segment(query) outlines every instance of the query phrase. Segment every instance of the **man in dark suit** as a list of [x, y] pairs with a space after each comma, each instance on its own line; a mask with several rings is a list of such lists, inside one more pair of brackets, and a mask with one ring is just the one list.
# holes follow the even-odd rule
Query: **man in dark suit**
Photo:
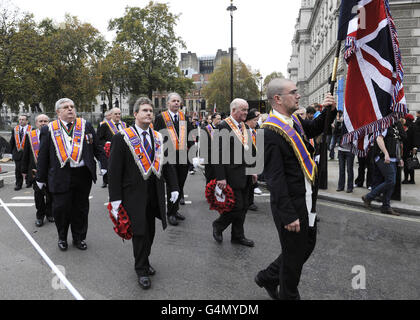
[[[188, 141], [188, 136], [191, 130], [193, 130], [191, 123], [188, 120], [185, 115], [180, 109], [183, 100], [177, 92], [168, 94], [167, 102], [168, 110], [157, 115], [154, 124], [154, 130], [159, 131], [166, 130], [168, 137], [163, 138], [165, 139], [164, 143], [172, 143], [173, 147], [166, 151], [175, 150], [176, 162], [172, 163], [177, 175], [178, 186], [180, 191], [180, 198], [174, 203], [168, 202], [167, 207], [168, 223], [174, 226], [178, 225], [178, 220], [185, 220], [185, 216], [184, 216], [178, 212], [180, 201], [184, 196], [183, 191], [188, 172], [188, 149], [195, 143]], [[167, 186], [167, 197], [170, 198], [171, 190]], [[164, 157], [168, 156], [166, 153]]]
[[[218, 125], [219, 135], [214, 139], [219, 139], [219, 164], [214, 165], [217, 186], [223, 191], [228, 184], [232, 188], [235, 198], [235, 206], [230, 212], [226, 212], [213, 222], [213, 237], [220, 244], [223, 240], [222, 232], [230, 225], [232, 225], [231, 234], [231, 242], [237, 244], [253, 247], [255, 243], [245, 237], [244, 228], [245, 217], [248, 209], [249, 194], [252, 183], [257, 181], [257, 175], [247, 176], [246, 173], [245, 151], [250, 150], [249, 141], [249, 134], [244, 122], [247, 116], [249, 107], [247, 102], [242, 99], [236, 99], [232, 101], [230, 108], [232, 114]], [[235, 159], [235, 151], [241, 152], [236, 157], [240, 156], [239, 160]], [[229, 161], [223, 159], [228, 152], [230, 156]]]
[[[215, 113], [211, 116], [211, 120], [210, 123], [204, 126], [203, 129], [205, 132], [207, 136], [207, 162], [205, 165], [205, 170], [206, 186], [211, 180], [215, 179], [215, 174], [213, 166], [211, 163], [211, 159], [212, 155], [211, 150], [212, 142], [214, 135], [215, 130], [218, 126], [221, 121], [221, 117], [219, 113]], [[200, 142], [201, 143], [202, 143], [204, 139], [203, 138]]]
[[67, 238], [69, 226], [71, 226], [73, 245], [82, 250], [87, 250], [87, 245], [85, 241], [88, 227], [89, 198], [92, 182], [97, 182], [95, 157], [101, 164], [101, 174], [106, 173], [107, 163], [104, 150], [99, 145], [95, 131], [91, 124], [82, 118], [76, 118], [76, 113], [74, 102], [67, 98], [58, 100], [55, 107], [58, 119], [51, 122], [48, 126], [41, 129], [40, 141], [41, 140], [36, 179], [38, 187], [42, 189], [47, 182], [49, 190], [52, 194], [52, 210], [58, 232], [58, 245], [60, 250], [64, 251], [68, 249]]
[[[42, 114], [35, 117], [35, 128], [29, 132], [27, 132], [22, 162], [22, 173], [25, 175], [29, 175], [31, 181], [35, 180], [38, 157], [40, 145], [40, 132], [42, 127], [48, 126], [49, 120], [48, 116]], [[49, 222], [54, 222], [51, 207], [51, 195], [47, 189], [48, 188], [39, 189], [37, 184], [35, 182], [33, 185], [34, 192], [35, 204], [37, 210], [36, 215], [36, 221], [35, 223], [37, 227], [41, 227], [44, 223], [45, 215]]]
[[[97, 131], [97, 135], [100, 146], [103, 148], [107, 142], [111, 142], [114, 135], [120, 131], [126, 128], [126, 124], [121, 121], [121, 111], [119, 108], [115, 108], [110, 111], [111, 119], [107, 120], [107, 119], [101, 124]], [[106, 173], [103, 177], [103, 183], [102, 188], [106, 188], [108, 184], [108, 176]]]
[[135, 125], [117, 134], [113, 137], [109, 162], [109, 195], [114, 217], [118, 220], [118, 210], [121, 204], [130, 218], [133, 235], [133, 250], [135, 261], [135, 268], [140, 286], [144, 289], [150, 288], [151, 282], [149, 276], [155, 274], [155, 270], [150, 265], [149, 258], [155, 233], [155, 218], [161, 219], [163, 228], [166, 229], [165, 180], [171, 192], [167, 202], [176, 202], [179, 192], [176, 175], [172, 165], [164, 162], [162, 135], [150, 128], [153, 117], [153, 109], [152, 102], [147, 98], [139, 98], [134, 106]]
[[[25, 139], [26, 133], [30, 131], [31, 127], [28, 123], [28, 117], [25, 115], [19, 115], [19, 125], [12, 130], [10, 142], [10, 146], [12, 154], [12, 158], [15, 163], [15, 176], [16, 180], [15, 187], [15, 191], [22, 189], [23, 180], [24, 180], [22, 172], [22, 162], [23, 152], [25, 144]], [[33, 181], [29, 180], [29, 176], [26, 176], [25, 182], [27, 188], [31, 187]]]
[[298, 108], [300, 96], [295, 85], [292, 81], [284, 79], [274, 79], [268, 84], [267, 95], [273, 110], [266, 122], [262, 126], [264, 130], [265, 162], [264, 170], [268, 188], [271, 194], [271, 209], [275, 224], [279, 234], [282, 251], [281, 255], [264, 270], [260, 271], [255, 278], [257, 285], [266, 289], [272, 299], [300, 299], [298, 286], [303, 265], [309, 257], [315, 247], [316, 237], [316, 223], [312, 208], [312, 187], [315, 181], [316, 165], [313, 159], [314, 150], [310, 143], [309, 139], [318, 135], [323, 131], [326, 114], [326, 107], [331, 106], [331, 121], [336, 117], [335, 102], [333, 97], [328, 93], [323, 104], [324, 110], [315, 120], [304, 120], [293, 114]]

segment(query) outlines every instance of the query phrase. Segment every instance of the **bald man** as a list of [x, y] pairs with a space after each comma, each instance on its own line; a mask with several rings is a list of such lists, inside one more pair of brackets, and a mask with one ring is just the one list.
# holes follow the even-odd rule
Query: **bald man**
[[[111, 142], [114, 135], [123, 130], [127, 127], [125, 123], [121, 121], [121, 110], [118, 108], [114, 108], [109, 111], [110, 119], [106, 119], [100, 126], [97, 131], [97, 135], [100, 146], [103, 148], [107, 142]], [[106, 188], [108, 185], [108, 174], [103, 175], [103, 183], [102, 188]]]
[[[271, 210], [281, 243], [281, 254], [265, 270], [261, 270], [254, 279], [258, 286], [265, 288], [272, 299], [282, 299], [299, 300], [300, 296], [298, 289], [302, 268], [314, 249], [316, 240], [316, 226], [312, 190], [316, 176], [316, 165], [313, 159], [314, 149], [308, 140], [322, 133], [326, 119], [326, 109], [315, 120], [305, 120], [294, 114], [299, 108], [300, 95], [294, 82], [286, 79], [272, 79], [267, 88], [267, 96], [273, 110], [262, 126], [264, 130], [264, 174], [270, 193]], [[331, 106], [331, 122], [337, 115], [335, 99], [328, 93], [322, 106]]]
[[[35, 179], [40, 143], [40, 132], [42, 128], [48, 125], [49, 121], [49, 117], [42, 113], [35, 118], [35, 128], [26, 134], [26, 139], [22, 161], [22, 173], [27, 176], [29, 181], [33, 181]], [[36, 218], [35, 225], [39, 227], [43, 226], [45, 216], [49, 222], [54, 222], [54, 218], [52, 214], [51, 205], [51, 195], [47, 188], [40, 190], [35, 182], [33, 185], [35, 202], [37, 212], [36, 213]]]

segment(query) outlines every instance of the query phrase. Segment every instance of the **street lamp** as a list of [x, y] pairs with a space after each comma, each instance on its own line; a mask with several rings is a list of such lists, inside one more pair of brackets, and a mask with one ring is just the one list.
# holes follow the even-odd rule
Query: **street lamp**
[[230, 101], [233, 101], [233, 56], [234, 58], [233, 51], [233, 12], [237, 10], [237, 7], [233, 5], [233, 0], [231, 0], [231, 4], [227, 9], [227, 11], [230, 11], [231, 21], [231, 83], [230, 94], [231, 98]]
[[261, 76], [259, 77], [260, 83], [260, 100], [259, 107], [260, 105], [259, 111], [261, 112], [262, 103], [263, 91], [263, 77]]

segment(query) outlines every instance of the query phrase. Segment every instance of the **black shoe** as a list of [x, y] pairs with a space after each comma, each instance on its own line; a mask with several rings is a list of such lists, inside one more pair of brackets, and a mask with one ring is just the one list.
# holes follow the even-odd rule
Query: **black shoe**
[[156, 274], [156, 270], [151, 266], [149, 266], [148, 271], [148, 275], [152, 276]]
[[107, 183], [103, 183], [101, 187], [102, 188], [107, 188], [108, 184]]
[[61, 251], [66, 251], [68, 249], [68, 245], [67, 241], [63, 240], [59, 240], [58, 242], [58, 246]]
[[410, 184], [415, 184], [415, 181], [413, 180], [411, 180], [407, 183]]
[[42, 227], [44, 223], [44, 219], [36, 219], [35, 225], [38, 227]]
[[280, 299], [278, 291], [278, 286], [274, 285], [265, 285], [261, 280], [259, 277], [259, 275], [257, 274], [254, 279], [255, 283], [260, 287], [265, 289], [270, 297], [274, 300], [278, 300]]
[[353, 189], [347, 189], [346, 193], [353, 193]]
[[147, 276], [139, 276], [138, 280], [139, 284], [142, 288], [142, 289], [146, 290], [150, 288], [151, 286], [151, 281], [149, 277]]
[[22, 188], [22, 186], [15, 186], [14, 190], [17, 191], [21, 190]]
[[185, 205], [185, 201], [183, 197], [180, 199], [180, 205]]
[[250, 247], [254, 247], [254, 242], [252, 240], [248, 239], [247, 240], [244, 236], [244, 238], [238, 239], [231, 239], [231, 243], [236, 244], [238, 244]]
[[408, 180], [404, 180], [400, 183], [403, 184], [409, 184], [409, 181]]
[[344, 191], [344, 189], [336, 189], [337, 193], [338, 192]]
[[382, 207], [381, 209], [381, 213], [397, 216], [400, 216], [400, 214], [396, 212], [390, 207], [385, 207], [387, 208]]
[[370, 210], [374, 210], [373, 209], [371, 205], [371, 200], [366, 197], [367, 196], [362, 196], [362, 200], [364, 204], [364, 206]]
[[73, 245], [80, 250], [87, 250], [87, 245], [85, 241], [83, 240], [73, 240]]
[[47, 216], [47, 220], [51, 223], [54, 223], [55, 221], [54, 217], [52, 216]]
[[251, 204], [248, 208], [248, 210], [255, 211], [259, 210], [258, 209], [258, 208], [255, 204]]
[[185, 216], [181, 215], [178, 211], [175, 215], [176, 219], [181, 220], [181, 221], [185, 220]]
[[223, 242], [223, 238], [222, 231], [218, 230], [213, 224], [213, 238], [214, 238], [216, 242], [221, 243]]
[[168, 216], [168, 221], [170, 225], [177, 226], [178, 224], [177, 217], [176, 219], [175, 215], [170, 215], [172, 216]]

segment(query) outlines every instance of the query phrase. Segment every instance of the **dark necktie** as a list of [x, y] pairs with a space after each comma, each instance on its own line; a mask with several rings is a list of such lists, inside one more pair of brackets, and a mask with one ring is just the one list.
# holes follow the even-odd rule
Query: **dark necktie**
[[22, 143], [23, 136], [23, 132], [24, 134], [23, 128], [21, 128], [19, 134], [19, 138]]
[[242, 124], [239, 123], [238, 126], [239, 129], [242, 133]]
[[72, 123], [68, 123], [67, 126], [69, 134], [72, 127]]
[[144, 131], [143, 130], [142, 136], [143, 134], [143, 144], [146, 151], [148, 155], [152, 163], [154, 159], [154, 157], [153, 151], [152, 147], [149, 142], [147, 138], [148, 132]]
[[178, 115], [174, 115], [174, 123], [175, 129], [178, 135], [179, 135], [179, 126]]
[[118, 123], [117, 122], [116, 127], [119, 132], [120, 128], [119, 125], [120, 127], [120, 123]]

